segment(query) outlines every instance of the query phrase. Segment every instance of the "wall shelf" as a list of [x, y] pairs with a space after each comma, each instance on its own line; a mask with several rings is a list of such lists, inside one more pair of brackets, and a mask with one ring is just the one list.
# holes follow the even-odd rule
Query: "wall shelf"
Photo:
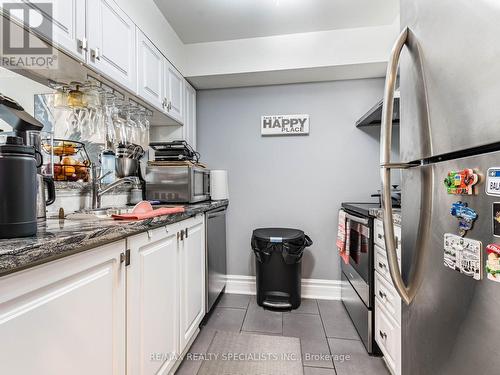
[[[381, 124], [383, 100], [381, 99], [366, 113], [356, 122], [356, 127], [359, 128], [367, 127], [380, 126]], [[393, 119], [393, 124], [399, 125], [400, 113], [400, 92], [396, 91], [394, 98]]]

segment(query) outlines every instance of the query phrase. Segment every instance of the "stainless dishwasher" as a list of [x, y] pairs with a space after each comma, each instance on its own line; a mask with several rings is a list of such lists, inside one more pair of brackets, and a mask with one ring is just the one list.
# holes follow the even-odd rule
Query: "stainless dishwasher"
[[210, 311], [220, 294], [224, 291], [226, 284], [226, 276], [227, 272], [226, 259], [226, 207], [225, 207], [206, 212], [206, 262], [207, 266], [206, 275], [206, 290], [207, 296], [206, 312]]

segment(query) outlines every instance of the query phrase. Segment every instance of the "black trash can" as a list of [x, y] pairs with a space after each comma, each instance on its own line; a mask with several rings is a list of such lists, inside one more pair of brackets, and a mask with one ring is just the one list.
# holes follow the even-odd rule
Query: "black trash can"
[[295, 309], [299, 307], [301, 302], [301, 262], [303, 254], [305, 248], [312, 245], [311, 239], [300, 230], [284, 228], [263, 228], [254, 230], [251, 243], [255, 255], [256, 263], [256, 273], [257, 303], [261, 306], [276, 309]]

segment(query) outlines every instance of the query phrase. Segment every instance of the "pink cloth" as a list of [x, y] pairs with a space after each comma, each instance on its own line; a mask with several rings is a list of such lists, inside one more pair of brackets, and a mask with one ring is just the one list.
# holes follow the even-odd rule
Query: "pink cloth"
[[350, 245], [349, 242], [349, 237], [348, 235], [350, 230], [349, 226], [349, 222], [346, 217], [346, 214], [344, 210], [339, 210], [338, 221], [338, 231], [336, 244], [340, 255], [343, 260], [346, 264], [349, 264], [349, 260], [350, 256], [349, 249]]
[[146, 212], [139, 212], [126, 214], [112, 215], [115, 220], [142, 220], [155, 217], [179, 213], [183, 213], [185, 211], [184, 207], [172, 207], [170, 208], [160, 208], [155, 210], [151, 210]]

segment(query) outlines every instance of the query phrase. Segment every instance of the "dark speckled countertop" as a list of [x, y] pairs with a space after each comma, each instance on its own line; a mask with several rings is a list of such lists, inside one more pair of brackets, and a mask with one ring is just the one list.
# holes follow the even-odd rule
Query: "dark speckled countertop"
[[120, 240], [133, 235], [187, 219], [197, 214], [228, 205], [228, 201], [213, 201], [189, 205], [185, 205], [185, 213], [164, 216], [138, 221], [92, 220], [70, 220], [48, 219], [39, 222], [37, 235], [32, 237], [0, 240], [0, 277], [8, 274], [80, 252]]

